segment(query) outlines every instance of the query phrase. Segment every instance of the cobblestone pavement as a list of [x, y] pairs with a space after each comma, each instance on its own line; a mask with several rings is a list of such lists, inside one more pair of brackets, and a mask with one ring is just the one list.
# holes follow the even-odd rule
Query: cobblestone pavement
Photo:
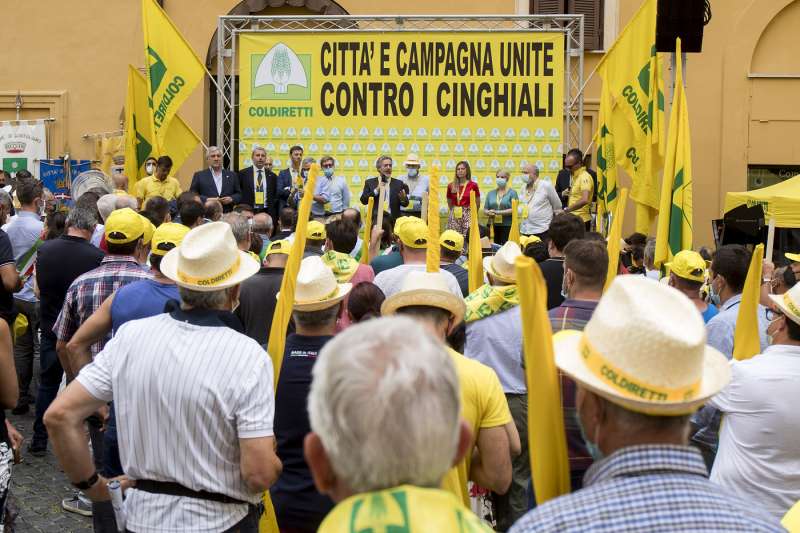
[[73, 493], [73, 489], [60, 467], [50, 447], [46, 456], [39, 458], [27, 454], [27, 447], [30, 442], [34, 418], [33, 413], [20, 416], [10, 415], [10, 411], [6, 411], [8, 418], [25, 437], [22, 450], [23, 462], [14, 467], [11, 485], [11, 491], [20, 513], [15, 523], [16, 531], [21, 533], [32, 532], [42, 533], [71, 532], [92, 532], [91, 518], [64, 511], [61, 506], [61, 500]]

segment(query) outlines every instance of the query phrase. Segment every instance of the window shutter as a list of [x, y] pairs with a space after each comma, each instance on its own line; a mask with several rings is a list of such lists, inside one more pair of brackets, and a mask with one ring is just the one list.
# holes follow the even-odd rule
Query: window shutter
[[546, 15], [555, 14], [566, 14], [564, 3], [564, 0], [531, 0], [530, 4], [531, 10], [531, 14], [542, 14]]
[[599, 50], [603, 48], [603, 0], [568, 0], [568, 12], [571, 14], [584, 14], [584, 49], [589, 50]]

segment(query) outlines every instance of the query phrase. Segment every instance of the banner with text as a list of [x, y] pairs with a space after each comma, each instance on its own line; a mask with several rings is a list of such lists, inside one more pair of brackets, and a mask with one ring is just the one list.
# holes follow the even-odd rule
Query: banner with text
[[2, 160], [2, 169], [14, 175], [21, 170], [27, 170], [36, 177], [39, 178], [38, 161], [47, 159], [46, 126], [44, 120], [32, 120], [33, 121], [9, 122], [0, 122], [0, 160]]
[[[44, 187], [50, 190], [57, 199], [68, 200], [71, 198], [71, 181], [79, 174], [91, 169], [91, 160], [70, 160], [69, 173], [66, 172], [67, 166], [64, 159], [53, 159], [39, 161], [39, 175]], [[67, 174], [71, 179], [66, 179]]]
[[440, 184], [452, 181], [457, 160], [467, 160], [482, 190], [494, 188], [496, 170], [510, 170], [515, 187], [521, 185], [520, 171], [523, 164], [536, 163], [543, 176], [553, 181], [562, 165], [564, 58], [562, 33], [512, 32], [455, 32], [443, 33], [387, 32], [339, 33], [331, 32], [240, 34], [239, 167], [249, 166], [253, 147], [264, 147], [274, 161], [274, 170], [288, 167], [288, 149], [296, 143], [304, 147], [306, 156], [334, 155], [338, 174], [345, 177], [353, 192], [359, 194], [365, 179], [376, 174], [374, 163], [378, 155], [387, 154], [395, 159], [394, 177], [404, 174], [402, 163], [410, 152], [419, 156], [423, 173], [435, 163], [442, 170]]

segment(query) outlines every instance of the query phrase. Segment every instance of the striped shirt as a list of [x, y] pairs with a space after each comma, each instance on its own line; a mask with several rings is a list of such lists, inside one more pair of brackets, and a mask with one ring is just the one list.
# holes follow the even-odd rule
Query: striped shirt
[[[274, 397], [271, 359], [256, 342], [231, 328], [242, 326], [232, 314], [220, 311], [196, 310], [174, 312], [125, 323], [91, 364], [83, 368], [76, 379], [95, 397], [104, 401], [114, 400], [121, 464], [130, 478], [176, 482], [191, 489], [220, 493], [255, 504], [260, 500], [260, 493], [250, 493], [241, 475], [239, 439], [273, 436]], [[248, 511], [247, 505], [224, 503], [134, 490], [129, 492], [125, 502], [129, 529], [138, 532], [187, 531], [220, 531], [228, 529], [244, 518]]]
[[510, 533], [578, 531], [641, 532], [716, 531], [780, 532], [784, 531], [776, 521], [751, 504], [731, 494], [708, 480], [705, 465], [699, 452], [692, 447], [672, 445], [641, 445], [623, 448], [591, 466], [584, 480], [584, 489], [549, 501], [526, 515], [511, 528]]
[[[83, 322], [87, 320], [90, 315], [100, 307], [107, 297], [113, 293], [120, 287], [139, 280], [151, 278], [151, 274], [131, 256], [107, 255], [98, 267], [83, 274], [75, 279], [70, 286], [67, 292], [62, 309], [53, 327], [53, 331], [59, 341], [69, 341]], [[91, 353], [95, 357], [102, 349], [108, 338], [91, 346]]]

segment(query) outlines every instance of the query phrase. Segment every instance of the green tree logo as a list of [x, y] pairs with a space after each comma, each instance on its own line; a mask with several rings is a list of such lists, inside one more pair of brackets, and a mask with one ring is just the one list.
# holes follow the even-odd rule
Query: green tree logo
[[253, 71], [252, 84], [252, 98], [257, 99], [300, 100], [307, 100], [311, 98], [310, 83], [311, 61], [310, 54], [298, 54], [284, 43], [278, 42], [264, 54], [252, 54], [251, 59]]
[[288, 82], [291, 77], [291, 65], [287, 47], [280, 47], [274, 54], [271, 65], [271, 72], [275, 85], [275, 92], [279, 94], [285, 94], [288, 90]]

